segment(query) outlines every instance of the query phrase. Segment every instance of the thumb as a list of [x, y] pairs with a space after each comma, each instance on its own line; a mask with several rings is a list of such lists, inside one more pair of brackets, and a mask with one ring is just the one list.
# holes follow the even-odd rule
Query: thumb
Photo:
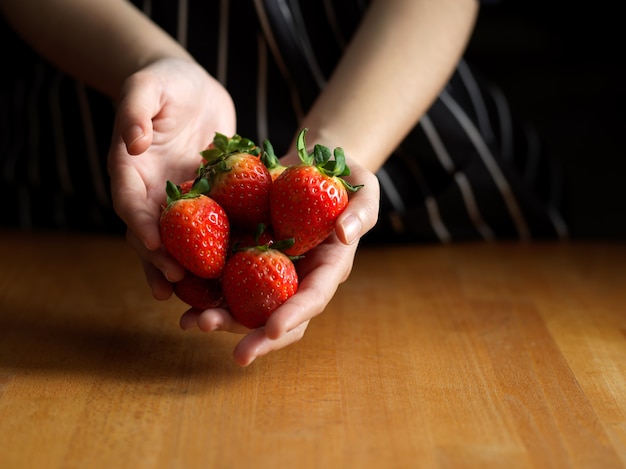
[[380, 198], [380, 189], [378, 180], [375, 175], [359, 165], [351, 165], [352, 173], [350, 179], [355, 183], [361, 185], [360, 189], [351, 195], [348, 205], [344, 211], [337, 220], [336, 231], [338, 238], [345, 244], [352, 244], [356, 242], [376, 224], [378, 219]]
[[158, 88], [147, 72], [140, 72], [129, 77], [123, 88], [116, 115], [118, 130], [129, 154], [138, 155], [146, 151], [152, 143], [153, 135], [153, 127], [152, 120], [160, 110], [159, 103], [160, 102]]

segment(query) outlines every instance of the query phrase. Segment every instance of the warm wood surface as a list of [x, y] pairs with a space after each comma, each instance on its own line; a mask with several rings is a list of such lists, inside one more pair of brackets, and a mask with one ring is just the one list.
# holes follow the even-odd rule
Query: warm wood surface
[[159, 303], [151, 298], [134, 254], [121, 239], [2, 234], [0, 238], [0, 468], [388, 468], [439, 467], [462, 468], [625, 468], [626, 464], [626, 244], [510, 244], [403, 247], [360, 250], [351, 279], [342, 286], [325, 313], [312, 322], [303, 341], [242, 369], [233, 364], [230, 354], [238, 336], [178, 330], [178, 318], [184, 307], [177, 299]]

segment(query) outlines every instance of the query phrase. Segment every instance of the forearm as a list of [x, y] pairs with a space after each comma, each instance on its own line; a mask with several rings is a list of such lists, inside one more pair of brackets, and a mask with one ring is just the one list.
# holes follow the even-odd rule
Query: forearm
[[446, 83], [465, 49], [474, 25], [479, 3], [474, 0], [374, 0], [353, 40], [326, 87], [301, 125], [310, 129], [307, 140], [332, 146], [342, 146], [348, 155], [372, 171], [378, 170], [391, 153], [425, 113]]
[[191, 58], [179, 44], [154, 24], [131, 4], [124, 0], [45, 0], [0, 0], [0, 8], [10, 24], [32, 47], [62, 70], [110, 96], [116, 98], [123, 82], [129, 75], [160, 58], [169, 57]]

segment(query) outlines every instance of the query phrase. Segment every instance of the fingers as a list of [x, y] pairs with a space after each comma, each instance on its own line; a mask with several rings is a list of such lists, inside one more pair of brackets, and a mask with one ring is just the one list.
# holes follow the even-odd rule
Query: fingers
[[[150, 74], [143, 72], [138, 72], [127, 79], [124, 85], [116, 114], [115, 133], [109, 154], [108, 165], [111, 178], [113, 203], [115, 210], [125, 223], [142, 241], [147, 249], [154, 250], [161, 246], [155, 216], [158, 212], [149, 200], [146, 183], [147, 170], [138, 171], [139, 162], [134, 160], [135, 156], [147, 151], [152, 143], [153, 133], [152, 119], [159, 111], [159, 96]], [[149, 164], [145, 161], [141, 167], [149, 168]]]
[[309, 320], [276, 339], [271, 339], [266, 336], [263, 328], [257, 329], [246, 336], [237, 345], [234, 350], [233, 355], [235, 362], [241, 366], [248, 366], [257, 358], [288, 346], [301, 340], [308, 326]]
[[153, 133], [152, 119], [159, 110], [159, 90], [152, 76], [145, 72], [139, 72], [128, 78], [123, 88], [116, 116], [117, 129], [123, 140], [127, 151], [131, 155], [138, 155], [146, 151], [152, 143]]
[[259, 357], [288, 346], [300, 340], [309, 324], [309, 319], [301, 322], [283, 334], [275, 337], [269, 337], [267, 333], [267, 327], [262, 327], [252, 331], [235, 321], [226, 308], [218, 308], [201, 311], [191, 308], [184, 313], [180, 320], [180, 326], [184, 331], [196, 327], [205, 332], [221, 331], [242, 334], [247, 334], [237, 345], [233, 352], [233, 357], [236, 363], [241, 366], [247, 366]]
[[336, 289], [329, 284], [329, 292], [316, 288], [316, 285], [309, 285], [299, 289], [298, 294], [293, 297], [273, 313], [265, 327], [265, 334], [270, 340], [277, 341], [285, 335], [289, 335], [303, 323], [307, 323], [314, 317], [320, 314], [332, 297]]
[[127, 241], [135, 250], [139, 255], [143, 261], [153, 265], [157, 270], [161, 272], [165, 279], [170, 282], [176, 282], [182, 280], [185, 274], [185, 269], [163, 249], [153, 250], [148, 250], [135, 235], [130, 230], [127, 235]]
[[145, 152], [149, 148], [152, 141], [152, 126], [146, 126], [139, 123], [133, 123], [129, 117], [129, 122], [123, 124], [122, 136], [126, 146], [127, 150], [130, 155], [139, 155]]
[[172, 283], [182, 280], [185, 274], [185, 269], [161, 248], [154, 250], [147, 249], [144, 244], [132, 231], [128, 230], [126, 238], [131, 247], [137, 252], [142, 262], [145, 276], [155, 298], [161, 300], [169, 298], [172, 292]]
[[357, 244], [346, 246], [334, 239], [332, 242], [320, 245], [311, 254], [298, 262], [298, 273], [301, 279], [297, 293], [279, 307], [270, 317], [265, 327], [267, 336], [272, 339], [277, 339], [303, 323], [322, 313], [334, 295], [339, 285], [345, 281], [351, 271]]
[[267, 338], [264, 327], [251, 331], [235, 321], [226, 309], [219, 308], [202, 311], [192, 308], [185, 312], [180, 320], [180, 327], [185, 330], [198, 326], [204, 332], [219, 331], [247, 334], [237, 345], [233, 352], [233, 357], [236, 363], [241, 366], [248, 366], [257, 358], [290, 345], [298, 341], [303, 337], [309, 322], [308, 320], [276, 339]]
[[142, 260], [142, 263], [146, 280], [151, 289], [153, 297], [158, 300], [166, 300], [170, 298], [173, 292], [173, 286], [164, 276], [161, 272], [148, 262]]
[[[115, 211], [125, 223], [134, 237], [132, 245], [138, 251], [141, 247], [142, 252], [146, 250], [152, 251], [156, 250], [161, 246], [161, 242], [157, 219], [158, 209], [155, 210], [149, 202], [146, 190], [145, 183], [138, 172], [133, 170], [126, 170], [122, 167], [117, 167], [115, 177], [112, 178], [112, 198]], [[140, 241], [141, 246], [136, 241]]]
[[249, 333], [250, 329], [247, 328], [234, 320], [227, 309], [223, 308], [213, 308], [202, 311], [194, 308], [191, 308], [184, 313], [180, 320], [180, 326], [184, 331], [192, 328], [197, 327], [204, 332], [211, 332], [218, 331], [242, 334]]

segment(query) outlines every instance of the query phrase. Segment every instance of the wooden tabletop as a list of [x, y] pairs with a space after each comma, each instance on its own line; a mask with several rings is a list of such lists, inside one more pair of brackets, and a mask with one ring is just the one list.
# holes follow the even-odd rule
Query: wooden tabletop
[[179, 330], [178, 321], [185, 308], [177, 298], [161, 303], [151, 298], [136, 256], [122, 239], [95, 236], [18, 234], [0, 232], [0, 468], [299, 468], [626, 468], [626, 243], [514, 244], [510, 243], [360, 248], [352, 274], [323, 314], [312, 321], [302, 341], [240, 369], [230, 355], [239, 335]]

